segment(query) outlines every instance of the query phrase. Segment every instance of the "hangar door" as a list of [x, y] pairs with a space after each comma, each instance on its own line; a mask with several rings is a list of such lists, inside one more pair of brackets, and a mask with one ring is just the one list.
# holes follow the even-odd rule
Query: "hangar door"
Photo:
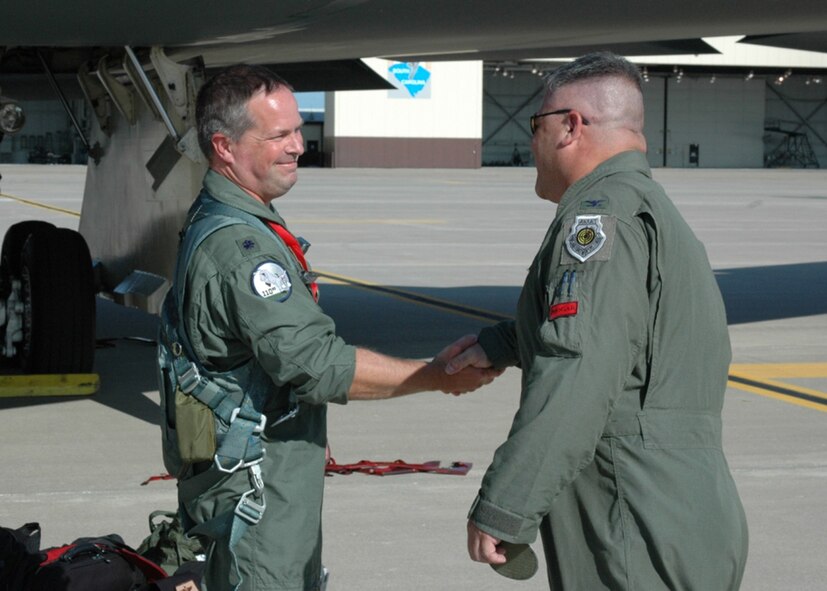
[[710, 76], [684, 77], [678, 82], [677, 77], [652, 77], [643, 86], [646, 117], [644, 129], [648, 145], [647, 156], [651, 167], [759, 168], [763, 166], [765, 103], [765, 85], [763, 80], [746, 80], [740, 77], [714, 77]]

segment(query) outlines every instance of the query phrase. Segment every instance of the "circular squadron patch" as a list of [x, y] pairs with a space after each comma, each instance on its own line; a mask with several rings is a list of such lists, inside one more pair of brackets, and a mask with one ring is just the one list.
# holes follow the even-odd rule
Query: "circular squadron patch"
[[566, 240], [566, 247], [570, 255], [579, 261], [584, 262], [589, 258], [599, 251], [606, 241], [606, 236], [604, 232], [600, 215], [593, 215], [591, 216], [577, 216], [572, 226], [571, 231]]
[[288, 274], [281, 266], [271, 260], [258, 265], [254, 270], [251, 277], [251, 285], [254, 292], [258, 295], [264, 298], [274, 297], [279, 301], [284, 301], [291, 295], [291, 283]]

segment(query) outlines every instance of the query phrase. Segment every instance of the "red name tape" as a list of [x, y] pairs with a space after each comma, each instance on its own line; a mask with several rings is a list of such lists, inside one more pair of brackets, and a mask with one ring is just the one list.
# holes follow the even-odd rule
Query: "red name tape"
[[574, 301], [572, 302], [559, 303], [551, 306], [549, 310], [549, 320], [554, 320], [561, 317], [567, 317], [576, 315], [578, 311], [578, 302]]

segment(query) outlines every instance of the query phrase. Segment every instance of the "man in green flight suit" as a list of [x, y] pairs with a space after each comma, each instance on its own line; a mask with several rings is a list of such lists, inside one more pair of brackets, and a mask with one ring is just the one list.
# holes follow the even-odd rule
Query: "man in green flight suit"
[[[477, 340], [472, 336], [446, 349], [430, 363], [389, 357], [349, 345], [336, 335], [334, 323], [318, 306], [316, 281], [305, 259], [301, 241], [290, 234], [271, 201], [287, 193], [297, 179], [297, 159], [303, 153], [302, 122], [290, 85], [265, 68], [238, 64], [218, 73], [199, 91], [196, 114], [200, 147], [210, 162], [203, 189], [190, 211], [179, 254], [179, 267], [171, 293], [178, 294], [178, 313], [165, 314], [162, 333], [180, 336], [160, 353], [162, 372], [172, 357], [189, 369], [177, 372], [175, 415], [181, 427], [188, 397], [180, 393], [207, 392], [197, 398], [215, 412], [218, 452], [201, 462], [179, 462], [179, 500], [191, 533], [212, 539], [205, 577], [207, 591], [244, 590], [312, 591], [322, 587], [321, 514], [326, 443], [326, 403], [361, 399], [382, 399], [424, 391], [464, 393], [489, 382], [499, 373], [495, 370], [474, 368], [457, 376], [445, 373], [446, 361]], [[225, 402], [240, 393], [246, 402], [219, 420], [224, 402], [211, 403], [229, 392]], [[178, 433], [176, 452], [189, 448], [201, 430], [195, 428], [190, 435]], [[239, 455], [223, 455], [222, 447], [228, 440], [244, 449]], [[246, 422], [255, 425], [239, 438], [231, 438], [234, 429]], [[190, 238], [208, 223], [214, 225], [195, 242]], [[248, 450], [260, 450], [251, 461]]]
[[449, 363], [448, 372], [470, 365], [500, 368], [515, 364], [522, 369], [522, 398], [507, 439], [497, 450], [468, 516], [468, 551], [473, 560], [496, 565], [507, 563], [507, 543], [531, 543], [541, 533], [552, 590], [730, 590], [739, 588], [747, 557], [747, 527], [744, 512], [721, 446], [721, 414], [731, 353], [723, 303], [704, 249], [651, 174], [647, 163], [641, 78], [636, 67], [614, 54], [595, 52], [562, 66], [549, 76], [543, 106], [531, 119], [537, 196], [558, 204], [555, 216], [527, 275], [514, 320], [482, 330], [475, 344]]

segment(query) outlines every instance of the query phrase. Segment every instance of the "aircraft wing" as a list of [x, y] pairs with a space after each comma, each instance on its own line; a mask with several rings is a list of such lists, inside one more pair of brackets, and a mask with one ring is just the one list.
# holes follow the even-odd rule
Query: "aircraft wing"
[[[486, 0], [308, 0], [302, 2], [242, 0], [226, 4], [191, 0], [157, 3], [133, 0], [106, 2], [98, 0], [42, 0], [36, 3], [8, 2], [3, 8], [2, 41], [6, 47], [58, 48], [67, 68], [110, 47], [164, 47], [168, 56], [179, 62], [199, 55], [208, 67], [243, 61], [254, 63], [313, 62], [387, 56], [449, 54], [459, 59], [478, 59], [483, 52], [520, 52], [524, 54], [557, 47], [583, 48], [596, 45], [679, 40], [722, 35], [758, 35], [800, 33], [824, 30], [827, 19], [827, 4], [820, 0], [801, 0], [781, 6], [777, 0], [753, 0], [748, 3], [725, 0], [697, 0], [693, 2], [662, 2], [650, 0], [582, 0], [576, 4], [550, 0], [524, 0], [511, 4]], [[29, 65], [35, 69], [40, 65], [33, 59]]]
[[781, 48], [820, 52], [827, 52], [827, 30], [814, 31], [767, 35], [749, 35], [739, 41], [739, 43], [752, 44]]

